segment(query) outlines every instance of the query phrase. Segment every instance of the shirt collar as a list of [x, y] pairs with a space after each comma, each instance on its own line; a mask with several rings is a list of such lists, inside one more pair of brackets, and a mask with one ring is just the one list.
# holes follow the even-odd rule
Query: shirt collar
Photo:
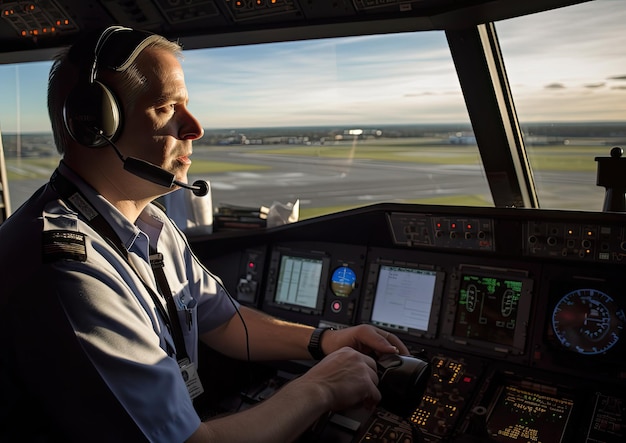
[[[142, 256], [147, 256], [148, 243], [155, 247], [157, 243], [163, 224], [163, 222], [157, 210], [150, 205], [144, 209], [138, 218], [136, 225], [132, 223], [115, 207], [77, 174], [64, 162], [60, 162], [58, 169], [61, 174], [77, 187], [80, 192], [105, 220], [109, 224], [125, 246], [127, 250], [131, 251], [140, 252]], [[143, 238], [138, 243], [138, 238]]]

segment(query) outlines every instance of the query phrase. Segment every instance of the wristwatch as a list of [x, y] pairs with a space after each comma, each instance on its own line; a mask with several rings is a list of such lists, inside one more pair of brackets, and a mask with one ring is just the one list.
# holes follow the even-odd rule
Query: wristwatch
[[334, 330], [330, 327], [317, 327], [313, 332], [310, 339], [308, 346], [308, 350], [311, 355], [315, 360], [319, 360], [324, 359], [325, 355], [321, 347], [321, 338], [324, 332], [328, 330]]

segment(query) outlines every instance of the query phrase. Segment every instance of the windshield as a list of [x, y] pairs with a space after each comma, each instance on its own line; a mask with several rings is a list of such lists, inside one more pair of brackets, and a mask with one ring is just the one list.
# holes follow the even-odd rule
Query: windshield
[[596, 185], [597, 171], [596, 157], [608, 157], [613, 146], [625, 147], [626, 138], [626, 29], [623, 25], [626, 19], [626, 2], [619, 0], [598, 0], [569, 7], [499, 22], [496, 26], [509, 81], [535, 180], [540, 207], [545, 208], [602, 211], [605, 189]]

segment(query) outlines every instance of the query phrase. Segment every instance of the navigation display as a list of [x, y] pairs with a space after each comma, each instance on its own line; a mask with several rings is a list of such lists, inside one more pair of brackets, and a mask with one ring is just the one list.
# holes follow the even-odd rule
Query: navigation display
[[474, 269], [464, 269], [460, 276], [456, 306], [456, 313], [451, 334], [457, 342], [464, 342], [481, 345], [497, 350], [520, 353], [524, 351], [530, 306], [532, 280], [511, 271], [505, 271]]
[[444, 274], [436, 271], [396, 265], [379, 265], [377, 282], [370, 319], [373, 324], [383, 327], [414, 333], [418, 332], [435, 334]]

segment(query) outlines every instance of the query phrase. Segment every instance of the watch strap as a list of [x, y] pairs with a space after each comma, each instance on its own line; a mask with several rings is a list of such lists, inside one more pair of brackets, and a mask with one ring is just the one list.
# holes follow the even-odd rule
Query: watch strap
[[334, 328], [326, 327], [317, 327], [313, 332], [309, 341], [308, 348], [307, 348], [313, 359], [318, 360], [324, 359], [325, 355], [321, 347], [321, 338], [324, 332], [328, 330], [332, 330]]

